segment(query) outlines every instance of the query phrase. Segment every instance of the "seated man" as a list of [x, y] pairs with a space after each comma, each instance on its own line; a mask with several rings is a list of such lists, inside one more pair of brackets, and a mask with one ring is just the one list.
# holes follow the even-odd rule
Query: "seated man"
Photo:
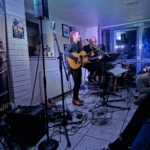
[[[140, 142], [142, 143], [136, 143], [136, 146], [134, 141], [138, 134], [142, 128], [144, 124], [150, 117], [150, 99], [149, 101], [150, 95], [150, 91], [145, 97], [138, 107], [130, 121], [124, 130], [116, 140], [108, 145], [108, 147], [100, 150], [130, 150], [127, 148], [131, 146], [131, 149], [134, 150], [146, 150], [144, 147], [147, 147], [150, 143], [150, 135], [144, 134]], [[143, 147], [143, 149], [139, 148], [136, 148], [140, 145], [139, 144], [143, 146]], [[143, 143], [143, 139], [147, 139], [146, 144], [145, 141]], [[147, 127], [150, 131], [150, 126], [148, 126]], [[132, 148], [132, 143], [134, 146], [134, 148]], [[146, 149], [148, 150], [150, 149]]]
[[150, 93], [150, 84], [149, 80], [150, 82], [150, 77], [148, 72], [145, 73], [140, 75], [136, 78], [136, 83], [139, 94], [138, 98], [136, 98], [138, 99], [133, 102], [137, 105], [142, 101], [142, 100], [149, 91]]
[[95, 59], [91, 60], [90, 61], [90, 62], [85, 64], [83, 67], [87, 69], [88, 69], [88, 70], [90, 73], [88, 77], [88, 81], [90, 84], [97, 83], [96, 78], [96, 72], [97, 70], [99, 75], [101, 71], [101, 69], [100, 65], [97, 61], [97, 59], [101, 59], [102, 58], [101, 54], [99, 57], [98, 55], [98, 51], [95, 51], [97, 50], [93, 47], [96, 43], [97, 42], [95, 37], [93, 35], [91, 38], [90, 36], [89, 43], [89, 44], [83, 47], [83, 50], [87, 53], [94, 52], [94, 55], [90, 58], [96, 57]]

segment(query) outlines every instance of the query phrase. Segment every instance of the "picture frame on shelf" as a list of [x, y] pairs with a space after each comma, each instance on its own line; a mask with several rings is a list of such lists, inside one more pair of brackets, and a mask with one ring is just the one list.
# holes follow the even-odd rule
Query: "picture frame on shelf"
[[71, 32], [77, 29], [74, 27], [70, 27], [70, 32]]
[[70, 31], [70, 27], [68, 25], [62, 24], [62, 36], [68, 38], [69, 38]]

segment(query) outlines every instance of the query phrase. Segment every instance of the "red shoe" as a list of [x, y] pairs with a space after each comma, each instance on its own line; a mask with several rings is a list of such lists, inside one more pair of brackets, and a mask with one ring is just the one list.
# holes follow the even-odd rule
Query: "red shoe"
[[85, 101], [78, 99], [77, 101], [81, 103], [83, 103]]
[[82, 103], [77, 100], [72, 100], [72, 104], [78, 106], [82, 106], [84, 104]]

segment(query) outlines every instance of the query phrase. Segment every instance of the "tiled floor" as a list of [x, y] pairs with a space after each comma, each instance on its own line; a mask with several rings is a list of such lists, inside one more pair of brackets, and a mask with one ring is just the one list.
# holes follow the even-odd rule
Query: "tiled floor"
[[[79, 125], [67, 125], [68, 133], [71, 144], [70, 148], [67, 147], [67, 143], [66, 136], [62, 134], [61, 135], [61, 142], [59, 142], [59, 145], [58, 150], [66, 150], [64, 149], [71, 150], [99, 150], [104, 147], [108, 145], [108, 143], [116, 139], [122, 130], [123, 130], [130, 120], [132, 116], [137, 108], [138, 107], [133, 104], [134, 97], [133, 99], [133, 93], [135, 90], [130, 88], [128, 97], [130, 97], [124, 101], [116, 102], [114, 102], [108, 103], [116, 106], [125, 107], [130, 107], [130, 110], [122, 110], [106, 107], [101, 106], [98, 108], [93, 110], [93, 114], [95, 114], [96, 115], [92, 116], [92, 112], [89, 112], [89, 110], [101, 104], [102, 98], [100, 98], [99, 94], [93, 94], [95, 95], [88, 94], [92, 91], [80, 91], [80, 98], [84, 100], [85, 102], [83, 106], [79, 107], [72, 105], [71, 101], [72, 99], [71, 94], [66, 96], [66, 98], [65, 98], [67, 106], [70, 111], [74, 111], [73, 115], [74, 119], [72, 120], [77, 121], [75, 117], [77, 111], [84, 113], [86, 116], [83, 120], [82, 124]], [[59, 132], [55, 132], [57, 134], [54, 134], [54, 131], [60, 131], [59, 130], [59, 128], [52, 128], [49, 132], [50, 135], [53, 134], [52, 138], [58, 140], [56, 141], [60, 141], [60, 134]], [[29, 147], [28, 150], [37, 150], [38, 148], [39, 143], [45, 139], [47, 139], [45, 135], [38, 143], [35, 147]], [[127, 97], [127, 93], [126, 90], [123, 90], [122, 95], [122, 97]], [[110, 96], [109, 99], [113, 100], [120, 99], [120, 97], [118, 97]], [[63, 127], [61, 127], [61, 132], [63, 132]], [[76, 128], [78, 126], [78, 127], [85, 126], [82, 128]], [[61, 101], [60, 101], [56, 103], [61, 103]], [[90, 123], [93, 122], [94, 124]], [[100, 119], [97, 118], [102, 118]]]

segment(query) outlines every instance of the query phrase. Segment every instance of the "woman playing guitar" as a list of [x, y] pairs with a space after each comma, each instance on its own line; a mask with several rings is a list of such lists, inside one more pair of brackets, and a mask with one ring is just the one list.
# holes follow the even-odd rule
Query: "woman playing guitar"
[[[82, 61], [80, 57], [77, 57], [72, 54], [73, 52], [78, 53], [80, 53], [82, 50], [81, 41], [81, 37], [79, 31], [74, 30], [74, 32], [73, 30], [70, 34], [69, 40], [70, 38], [70, 43], [65, 50], [65, 56], [69, 57], [68, 58], [73, 60], [74, 62], [81, 63]], [[80, 100], [78, 96], [80, 87], [82, 74], [81, 69], [81, 65], [79, 68], [75, 69], [71, 68], [69, 64], [70, 73], [72, 74], [72, 75], [74, 82], [73, 94], [73, 98], [72, 102], [74, 106], [75, 105], [79, 106], [83, 105], [83, 100]]]

